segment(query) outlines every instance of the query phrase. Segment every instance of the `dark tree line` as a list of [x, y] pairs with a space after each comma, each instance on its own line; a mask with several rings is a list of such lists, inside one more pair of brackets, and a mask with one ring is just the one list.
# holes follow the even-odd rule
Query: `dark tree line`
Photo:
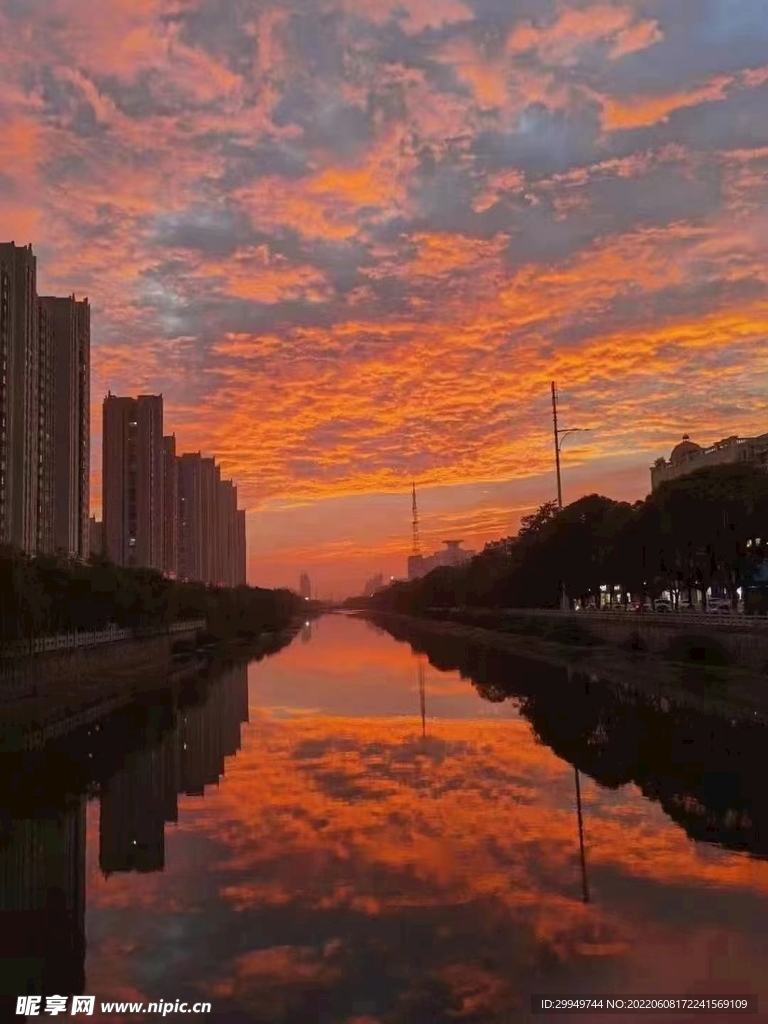
[[630, 504], [595, 494], [584, 497], [561, 510], [551, 501], [523, 519], [517, 536], [490, 544], [466, 566], [436, 569], [420, 580], [393, 584], [370, 600], [374, 607], [416, 614], [430, 607], [558, 607], [563, 587], [570, 601], [599, 599], [601, 585], [611, 594], [654, 599], [669, 590], [675, 600], [695, 589], [704, 593], [710, 588], [727, 595], [735, 604], [737, 587], [747, 585], [754, 609], [764, 610], [767, 594], [753, 582], [764, 561], [765, 546], [768, 541], [768, 473], [754, 466], [734, 464], [705, 469], [665, 484], [643, 501]]
[[252, 587], [214, 588], [201, 583], [189, 583], [168, 579], [153, 569], [119, 567], [102, 558], [93, 558], [87, 564], [59, 555], [30, 557], [10, 548], [0, 548], [0, 643], [81, 630], [100, 630], [110, 626], [140, 628], [165, 626], [181, 620], [206, 619], [208, 633], [215, 637], [253, 636], [263, 631], [282, 628], [298, 613], [299, 598], [288, 590], [266, 590]]

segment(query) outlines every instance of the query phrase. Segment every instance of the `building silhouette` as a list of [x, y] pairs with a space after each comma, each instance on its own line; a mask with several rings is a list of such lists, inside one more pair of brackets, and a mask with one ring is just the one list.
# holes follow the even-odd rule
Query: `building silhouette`
[[179, 465], [176, 453], [176, 442], [175, 435], [163, 436], [163, 545], [162, 566], [163, 572], [172, 577], [179, 576], [179, 529], [180, 525], [179, 504]]
[[104, 553], [104, 543], [103, 522], [92, 516], [89, 520], [89, 544], [90, 554], [94, 556], [102, 556]]
[[110, 392], [103, 402], [103, 512], [105, 552], [117, 565], [162, 569], [163, 549], [163, 395], [142, 395], [135, 398], [114, 396]]
[[11, 544], [29, 552], [35, 552], [38, 538], [39, 398], [40, 376], [38, 317], [36, 287], [36, 260], [31, 246], [19, 247], [11, 242], [0, 245], [0, 543]]
[[[50, 335], [47, 340], [52, 346], [53, 398], [53, 547], [81, 559], [87, 559], [89, 551], [90, 478], [90, 309], [87, 298], [78, 302], [74, 296], [63, 298], [48, 296], [40, 298], [40, 317]], [[41, 343], [41, 380], [43, 363]], [[41, 443], [41, 454], [47, 449]]]
[[768, 432], [755, 437], [744, 437], [732, 436], [721, 440], [707, 447], [702, 447], [691, 440], [687, 434], [683, 436], [682, 441], [674, 447], [668, 460], [659, 457], [651, 468], [652, 491], [656, 491], [662, 483], [685, 476], [698, 470], [716, 465], [733, 464], [746, 464], [760, 467], [768, 470]]
[[12, 545], [28, 553], [51, 552], [58, 547], [67, 554], [84, 559], [88, 557], [89, 537], [90, 415], [90, 310], [88, 299], [37, 297], [36, 260], [31, 246], [21, 247], [12, 242], [0, 244], [0, 477], [0, 542]]
[[300, 597], [306, 600], [311, 600], [312, 594], [311, 580], [309, 576], [306, 572], [301, 572], [299, 580], [299, 593]]

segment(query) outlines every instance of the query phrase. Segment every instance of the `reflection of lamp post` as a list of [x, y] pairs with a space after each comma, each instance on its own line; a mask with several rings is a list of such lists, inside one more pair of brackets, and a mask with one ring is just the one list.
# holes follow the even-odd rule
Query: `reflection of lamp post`
[[[592, 428], [570, 428], [564, 429], [558, 428], [557, 409], [557, 389], [554, 380], [551, 384], [553, 415], [554, 438], [557, 488], [558, 509], [562, 510], [563, 506], [562, 497], [560, 453], [565, 437], [576, 432], [587, 432]], [[561, 592], [560, 597], [561, 608], [566, 609], [567, 599], [564, 584], [561, 580], [560, 587]]]
[[426, 738], [426, 698], [425, 675], [425, 669], [423, 661], [419, 660], [418, 665], [418, 675], [422, 724], [422, 739]]
[[[584, 836], [580, 781], [580, 777], [578, 767], [574, 765], [577, 816], [582, 884], [582, 899], [585, 904], [590, 900], [588, 883]], [[568, 663], [566, 667], [569, 689], [572, 679], [572, 672], [571, 667]]]
[[577, 814], [579, 838], [581, 870], [582, 878], [582, 899], [585, 904], [589, 902], [589, 894], [586, 863], [581, 799], [580, 780], [578, 767], [574, 766], [577, 807]]

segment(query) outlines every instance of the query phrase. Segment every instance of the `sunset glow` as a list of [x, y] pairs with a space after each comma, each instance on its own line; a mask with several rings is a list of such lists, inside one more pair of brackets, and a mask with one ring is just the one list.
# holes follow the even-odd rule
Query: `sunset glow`
[[[297, 587], [299, 571], [307, 570], [323, 595], [356, 593], [373, 572], [403, 575], [410, 546], [410, 486], [417, 481], [425, 549], [457, 535], [472, 549], [515, 531], [520, 515], [554, 496], [548, 382], [559, 381], [564, 423], [594, 429], [563, 449], [565, 500], [593, 491], [633, 500], [650, 490], [649, 464], [687, 433], [704, 444], [729, 435], [764, 433], [768, 358], [768, 24], [762, 4], [631, 0], [174, 0], [0, 0], [0, 238], [36, 247], [40, 293], [88, 295], [92, 309], [92, 496], [101, 494], [101, 402], [104, 394], [164, 393], [166, 432], [176, 432], [179, 450], [216, 454], [248, 512], [249, 583]], [[694, 857], [682, 847], [656, 858], [654, 875], [683, 878]], [[596, 857], [616, 840], [595, 826]], [[271, 743], [287, 745], [296, 736], [268, 730]]]

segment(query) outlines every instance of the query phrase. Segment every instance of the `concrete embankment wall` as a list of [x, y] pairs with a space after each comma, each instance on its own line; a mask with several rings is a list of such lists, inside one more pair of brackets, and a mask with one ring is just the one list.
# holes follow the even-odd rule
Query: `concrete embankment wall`
[[670, 613], [658, 614], [571, 612], [550, 610], [505, 609], [431, 609], [428, 616], [506, 632], [525, 633], [568, 643], [589, 645], [590, 640], [614, 646], [644, 651], [676, 661], [690, 661], [737, 665], [762, 672], [768, 671], [768, 621], [733, 616], [726, 620], [713, 616]]
[[189, 629], [89, 647], [40, 655], [24, 659], [0, 661], [0, 749], [16, 749], [24, 736], [23, 746], [43, 742], [87, 720], [94, 719], [131, 701], [137, 692], [163, 687], [177, 666], [173, 646], [181, 639], [195, 639], [198, 624], [193, 624]]

